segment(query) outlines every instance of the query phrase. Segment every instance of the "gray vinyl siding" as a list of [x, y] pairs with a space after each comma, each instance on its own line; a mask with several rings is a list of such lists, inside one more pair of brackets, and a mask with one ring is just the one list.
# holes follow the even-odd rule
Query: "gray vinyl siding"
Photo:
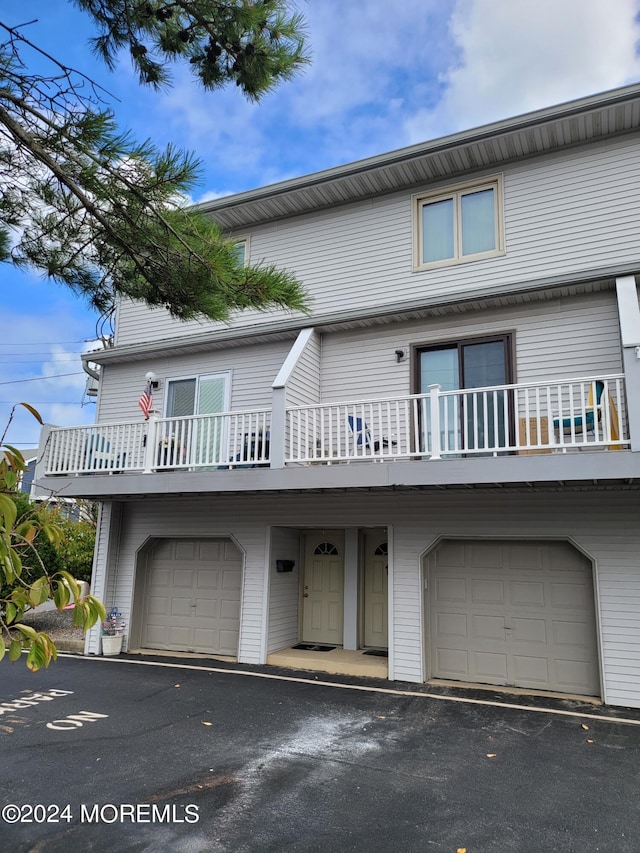
[[[292, 528], [393, 526], [393, 633], [391, 641], [395, 679], [418, 683], [424, 679], [422, 562], [425, 553], [441, 537], [508, 537], [569, 539], [593, 560], [605, 697], [609, 704], [640, 707], [640, 534], [637, 523], [640, 492], [506, 493], [488, 491], [473, 495], [449, 492], [411, 494], [397, 491], [392, 495], [360, 492], [357, 503], [350, 494], [309, 495], [231, 496], [201, 500], [174, 499], [160, 502], [133, 502], [126, 505], [117, 563], [111, 570], [116, 581], [115, 600], [129, 621], [136, 550], [151, 536], [232, 536], [245, 554], [244, 592], [239, 661], [256, 664], [264, 662], [268, 648], [275, 648], [278, 631], [282, 642], [293, 636], [294, 608], [293, 588], [281, 597], [277, 588], [270, 606], [265, 602], [265, 573], [273, 568], [266, 565], [265, 546], [268, 524]], [[269, 607], [275, 623], [274, 633], [264, 642], [264, 619]], [[282, 618], [288, 602], [291, 609], [288, 620]]]
[[[312, 299], [312, 318], [351, 308], [375, 308], [424, 297], [426, 301], [456, 293], [462, 297], [496, 287], [507, 290], [537, 279], [577, 275], [598, 268], [638, 261], [636, 212], [640, 204], [640, 162], [637, 139], [630, 136], [505, 165], [500, 172], [504, 178], [505, 256], [415, 272], [412, 268], [412, 192], [405, 191], [253, 228], [251, 235], [252, 261], [266, 260], [295, 272]], [[151, 311], [144, 306], [124, 303], [119, 312], [118, 345], [157, 340], [224, 328], [206, 321], [174, 322], [163, 308]], [[234, 325], [254, 327], [291, 315], [276, 310], [264, 313], [243, 312], [234, 316]], [[414, 187], [415, 192], [446, 189], [449, 183]], [[472, 179], [493, 174], [486, 172], [467, 176]]]
[[[267, 653], [295, 645], [299, 638], [299, 596], [300, 539], [298, 531], [278, 527], [272, 529], [271, 542], [271, 557], [269, 569], [269, 591]], [[295, 566], [292, 572], [278, 573], [275, 565], [278, 559], [294, 559]]]
[[309, 340], [303, 352], [297, 362], [286, 387], [286, 403], [290, 406], [301, 406], [316, 403], [320, 400], [321, 338], [317, 335], [313, 335]]
[[159, 388], [153, 392], [154, 407], [159, 416], [163, 415], [167, 379], [231, 371], [231, 409], [236, 411], [248, 409], [271, 408], [271, 385], [291, 346], [290, 340], [256, 346], [236, 347], [222, 351], [204, 352], [191, 355], [158, 358], [153, 356], [147, 361], [110, 365], [103, 368], [98, 409], [96, 420], [100, 422], [116, 422], [142, 418], [138, 400], [146, 384], [145, 375], [147, 371], [153, 371], [159, 379]]
[[[411, 346], [428, 346], [488, 335], [511, 333], [514, 339], [515, 371], [514, 381], [523, 383], [622, 372], [622, 357], [616, 299], [613, 290], [583, 296], [445, 316], [369, 329], [354, 330], [322, 336], [322, 398], [323, 402], [399, 395], [411, 392]], [[405, 360], [397, 363], [395, 349], [405, 350]]]
[[[114, 502], [105, 502], [100, 505], [99, 517], [97, 525], [94, 552], [91, 592], [104, 603], [108, 612], [117, 602], [113, 598], [119, 592], [117, 582], [118, 550], [121, 522], [121, 504]], [[85, 652], [98, 654], [100, 641], [100, 623], [88, 632], [85, 641]]]

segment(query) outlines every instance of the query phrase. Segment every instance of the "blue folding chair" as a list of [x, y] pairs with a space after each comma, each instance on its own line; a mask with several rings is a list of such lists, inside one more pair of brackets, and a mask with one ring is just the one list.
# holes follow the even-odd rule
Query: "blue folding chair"
[[380, 452], [381, 448], [387, 448], [398, 444], [396, 440], [383, 437], [379, 439], [373, 439], [370, 430], [364, 420], [364, 419], [353, 416], [348, 416], [347, 419], [349, 428], [356, 439], [356, 446], [365, 447], [374, 453]]

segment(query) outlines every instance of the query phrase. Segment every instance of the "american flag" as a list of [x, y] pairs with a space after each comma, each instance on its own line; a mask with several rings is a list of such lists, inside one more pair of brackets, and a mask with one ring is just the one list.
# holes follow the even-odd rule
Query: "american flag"
[[138, 402], [139, 405], [144, 415], [145, 419], [149, 419], [150, 412], [152, 411], [153, 402], [152, 393], [152, 388], [151, 383], [148, 383]]

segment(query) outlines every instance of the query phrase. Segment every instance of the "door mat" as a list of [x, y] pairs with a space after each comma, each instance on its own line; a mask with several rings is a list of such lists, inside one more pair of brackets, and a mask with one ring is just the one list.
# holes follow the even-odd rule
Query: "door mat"
[[388, 650], [372, 649], [368, 649], [363, 652], [364, 655], [366, 655], [388, 658]]
[[295, 650], [306, 650], [323, 652], [327, 652], [335, 649], [335, 646], [324, 646], [311, 644], [301, 643], [292, 647]]

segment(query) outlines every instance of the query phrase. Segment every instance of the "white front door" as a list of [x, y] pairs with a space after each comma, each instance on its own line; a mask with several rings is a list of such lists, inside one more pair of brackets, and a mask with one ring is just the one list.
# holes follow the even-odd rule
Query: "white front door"
[[388, 648], [388, 550], [386, 533], [382, 531], [375, 533], [366, 533], [365, 540], [364, 573], [363, 591], [364, 647]]
[[340, 533], [323, 533], [311, 534], [306, 537], [305, 562], [303, 577], [302, 641], [330, 645], [341, 645], [343, 641], [344, 583], [344, 535]]

